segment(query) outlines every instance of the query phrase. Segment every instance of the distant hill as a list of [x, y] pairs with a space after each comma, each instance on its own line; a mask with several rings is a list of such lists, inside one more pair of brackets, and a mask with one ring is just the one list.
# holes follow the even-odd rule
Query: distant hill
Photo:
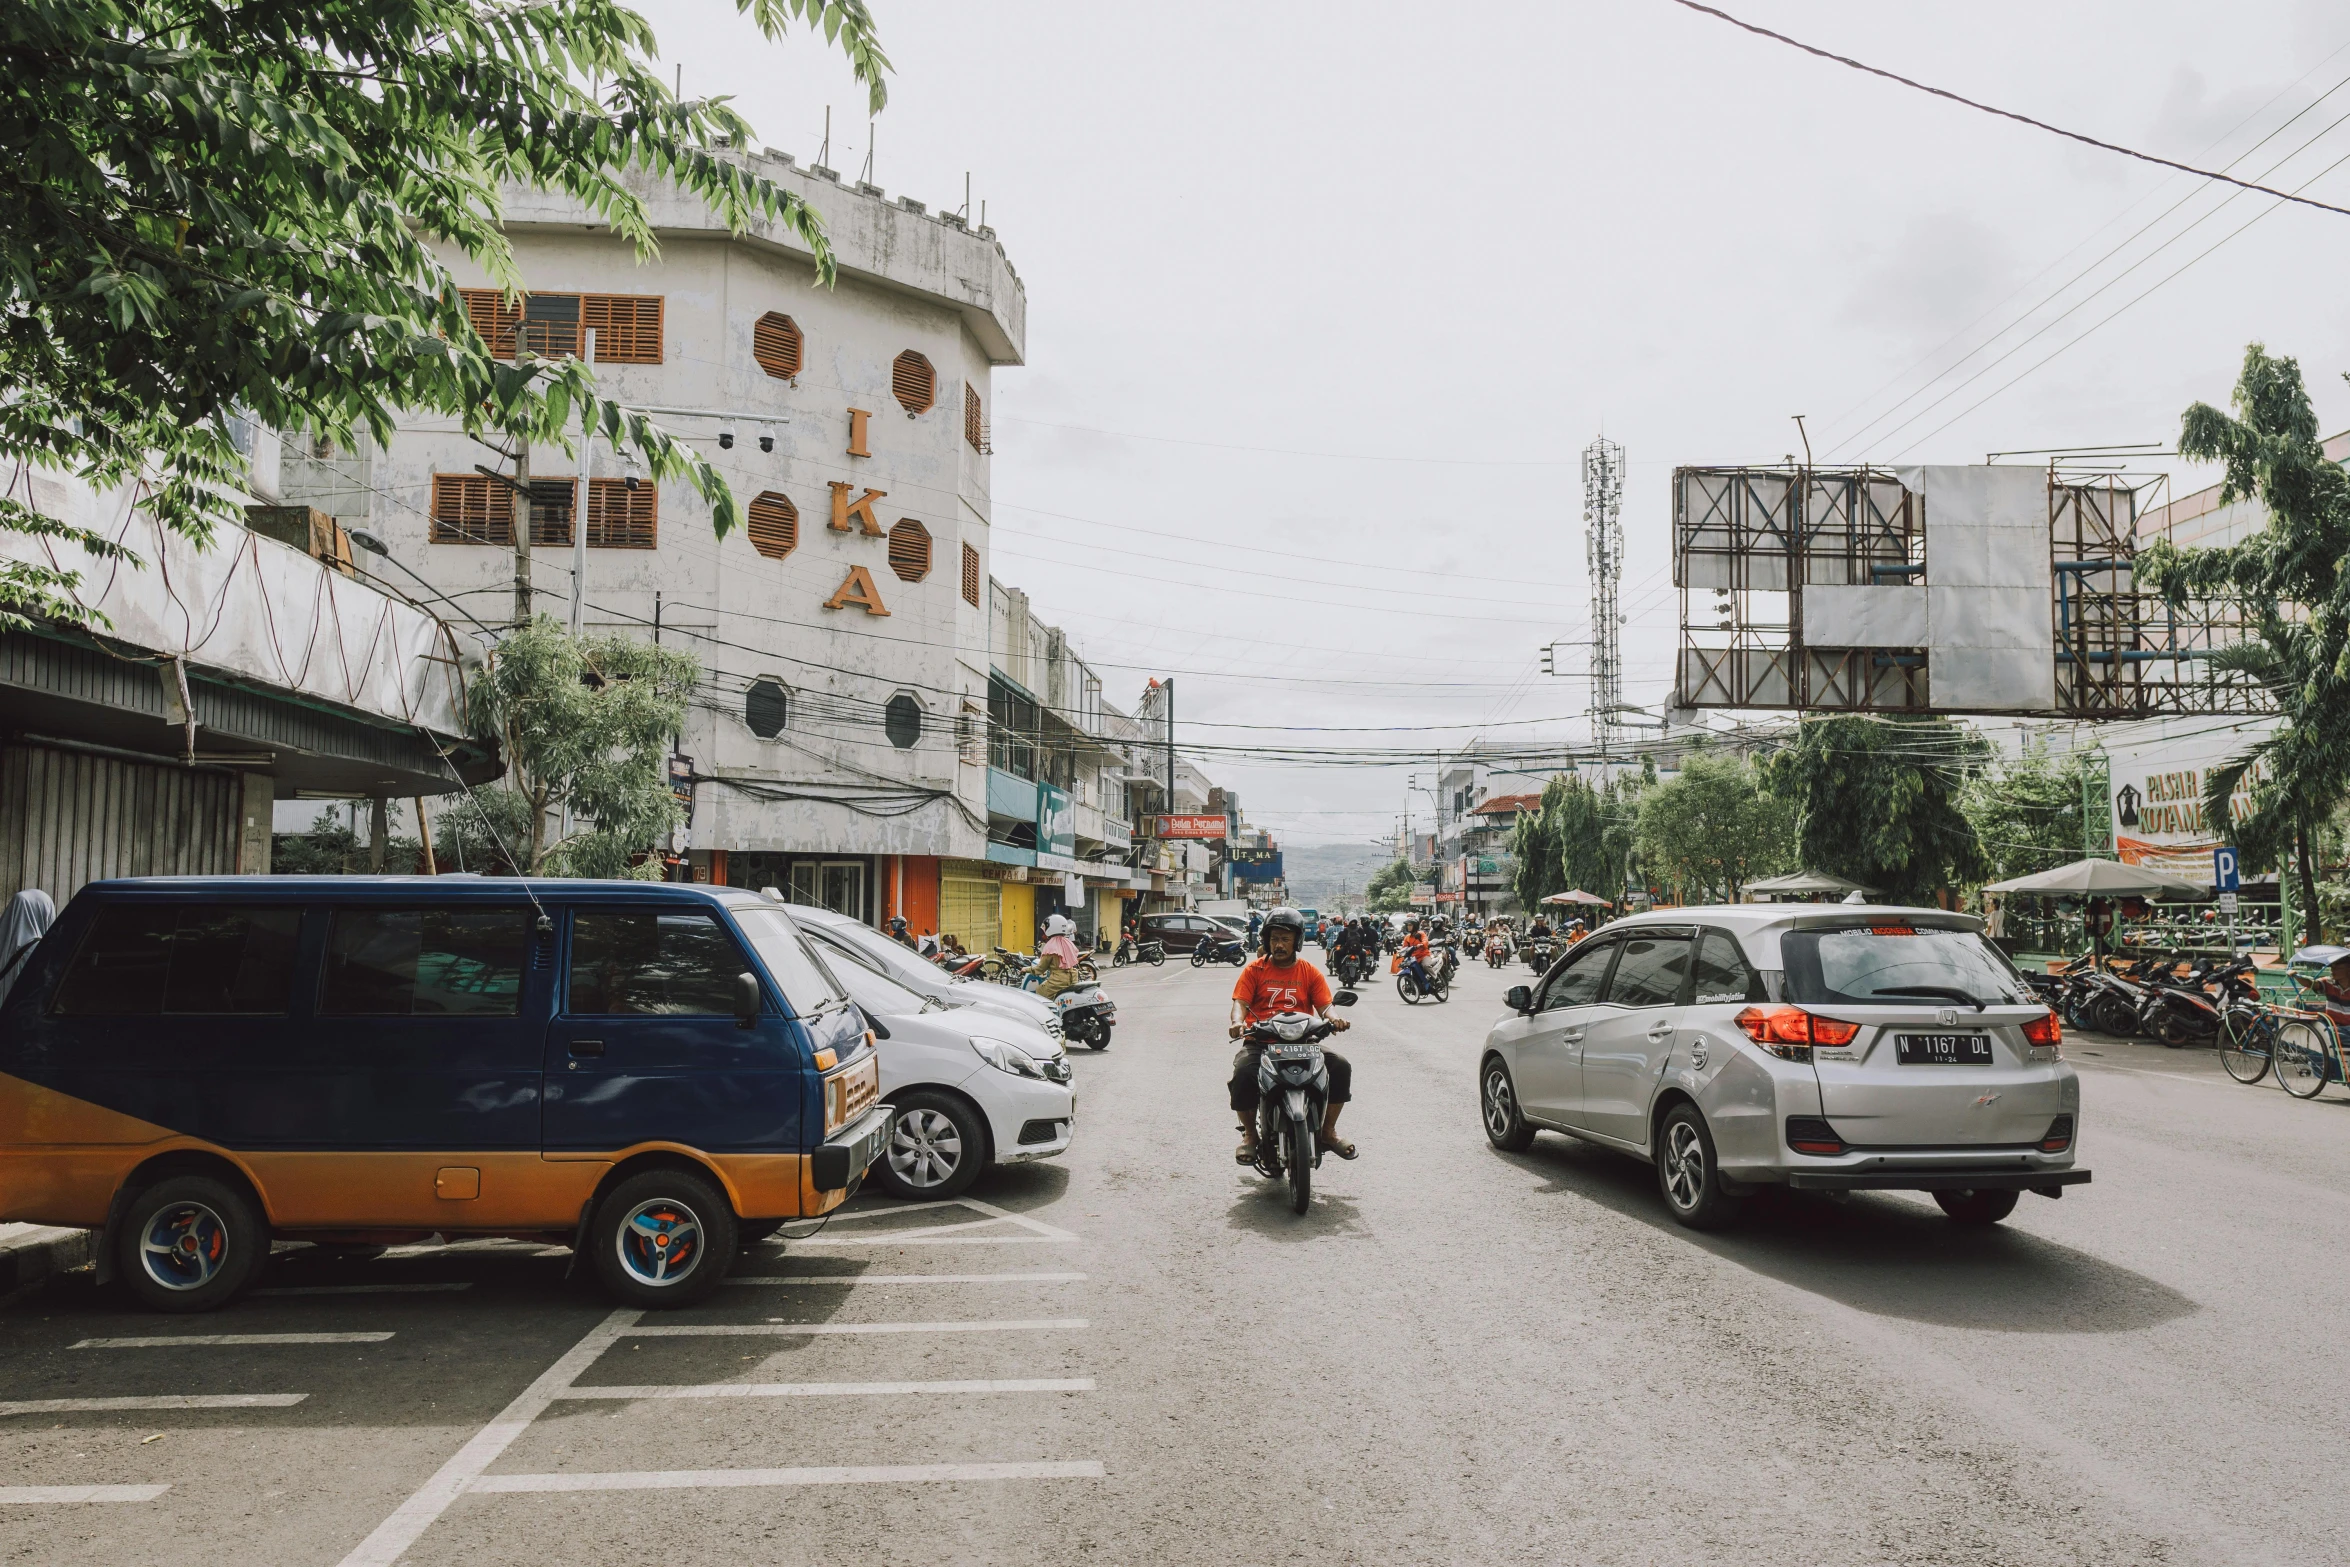
[[1334, 903], [1343, 889], [1359, 902], [1368, 880], [1394, 856], [1367, 845], [1283, 845], [1284, 870], [1290, 896], [1299, 906], [1315, 907]]

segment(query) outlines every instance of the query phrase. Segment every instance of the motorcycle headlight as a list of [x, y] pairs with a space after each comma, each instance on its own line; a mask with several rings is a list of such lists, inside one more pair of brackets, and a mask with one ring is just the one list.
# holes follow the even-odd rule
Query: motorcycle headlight
[[1005, 1041], [988, 1036], [974, 1035], [971, 1039], [972, 1049], [990, 1066], [1010, 1074], [1038, 1080], [1045, 1080], [1045, 1071], [1028, 1053]]

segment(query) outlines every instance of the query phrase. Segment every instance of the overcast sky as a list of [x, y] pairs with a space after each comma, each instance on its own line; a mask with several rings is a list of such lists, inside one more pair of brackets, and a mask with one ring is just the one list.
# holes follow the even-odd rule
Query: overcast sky
[[[965, 171], [1029, 290], [1028, 364], [995, 379], [996, 575], [1027, 590], [1129, 707], [1148, 674], [1176, 670], [1181, 738], [1207, 746], [1412, 746], [1432, 755], [1477, 733], [1513, 740], [1584, 738], [1585, 682], [1539, 675], [1540, 646], [1588, 638], [1579, 454], [1602, 429], [1628, 449], [1624, 644], [1631, 701], [1657, 704], [1668, 690], [1678, 605], [1667, 574], [1670, 470], [1677, 464], [1771, 462], [1799, 449], [1791, 414], [1806, 414], [1820, 461], [1982, 461], [1987, 451], [2171, 439], [2190, 400], [2224, 401], [2247, 341], [2300, 358], [2328, 431], [2350, 426], [2350, 304], [2339, 285], [2350, 220], [2138, 165], [1814, 59], [1660, 0], [1435, 7], [1374, 3], [1145, 6], [871, 0], [896, 75], [875, 135], [874, 183], [940, 208], [962, 202]], [[2349, 204], [2350, 112], [2350, 13], [2309, 0], [1860, 3], [1856, 0], [1727, 0], [1733, 14], [1967, 95], [2148, 151]], [[646, 8], [690, 95], [730, 92], [766, 143], [812, 161], [833, 106], [833, 166], [854, 177], [868, 151], [862, 95], [819, 41], [765, 46], [723, 0], [648, 0]], [[1296, 840], [1360, 840], [1393, 830], [1411, 767], [1272, 766], [1205, 750], [1211, 775], [1239, 789], [1250, 818]]]

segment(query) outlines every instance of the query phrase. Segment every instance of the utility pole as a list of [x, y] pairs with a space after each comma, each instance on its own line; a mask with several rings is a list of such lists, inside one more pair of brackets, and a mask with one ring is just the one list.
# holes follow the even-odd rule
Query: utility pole
[[1166, 812], [1171, 815], [1175, 812], [1176, 768], [1174, 731], [1174, 680], [1170, 678], [1163, 685], [1165, 701], [1166, 755]]
[[[587, 514], [592, 504], [595, 437], [592, 425], [586, 436], [583, 457], [584, 472], [577, 504], [573, 507], [571, 520], [573, 581], [571, 585], [570, 632], [575, 641], [582, 633], [586, 552], [585, 537]], [[583, 353], [586, 362], [593, 363], [595, 354], [596, 328], [587, 328], [584, 333]]]
[[531, 542], [533, 511], [530, 484], [530, 457], [528, 443], [519, 443], [516, 458], [514, 505], [515, 520], [513, 529], [515, 620], [516, 627], [528, 626], [533, 614]]

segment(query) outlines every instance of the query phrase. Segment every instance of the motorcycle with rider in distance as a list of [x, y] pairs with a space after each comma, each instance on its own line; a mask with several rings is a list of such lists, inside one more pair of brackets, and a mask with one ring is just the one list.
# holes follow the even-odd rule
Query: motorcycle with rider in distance
[[1193, 946], [1190, 962], [1195, 968], [1207, 966], [1210, 962], [1225, 962], [1237, 967], [1247, 964], [1248, 956], [1239, 935], [1225, 932], [1204, 936]]
[[[1251, 1044], [1263, 1046], [1257, 1067], [1256, 1155], [1253, 1167], [1269, 1180], [1287, 1181], [1293, 1212], [1303, 1215], [1310, 1207], [1312, 1174], [1322, 1158], [1317, 1137], [1327, 1114], [1330, 1084], [1321, 1043], [1334, 1031], [1333, 1025], [1307, 1012], [1283, 1012], [1248, 1026], [1246, 1037]], [[1341, 989], [1332, 996], [1333, 1007], [1349, 1007], [1358, 1000], [1353, 990]]]

